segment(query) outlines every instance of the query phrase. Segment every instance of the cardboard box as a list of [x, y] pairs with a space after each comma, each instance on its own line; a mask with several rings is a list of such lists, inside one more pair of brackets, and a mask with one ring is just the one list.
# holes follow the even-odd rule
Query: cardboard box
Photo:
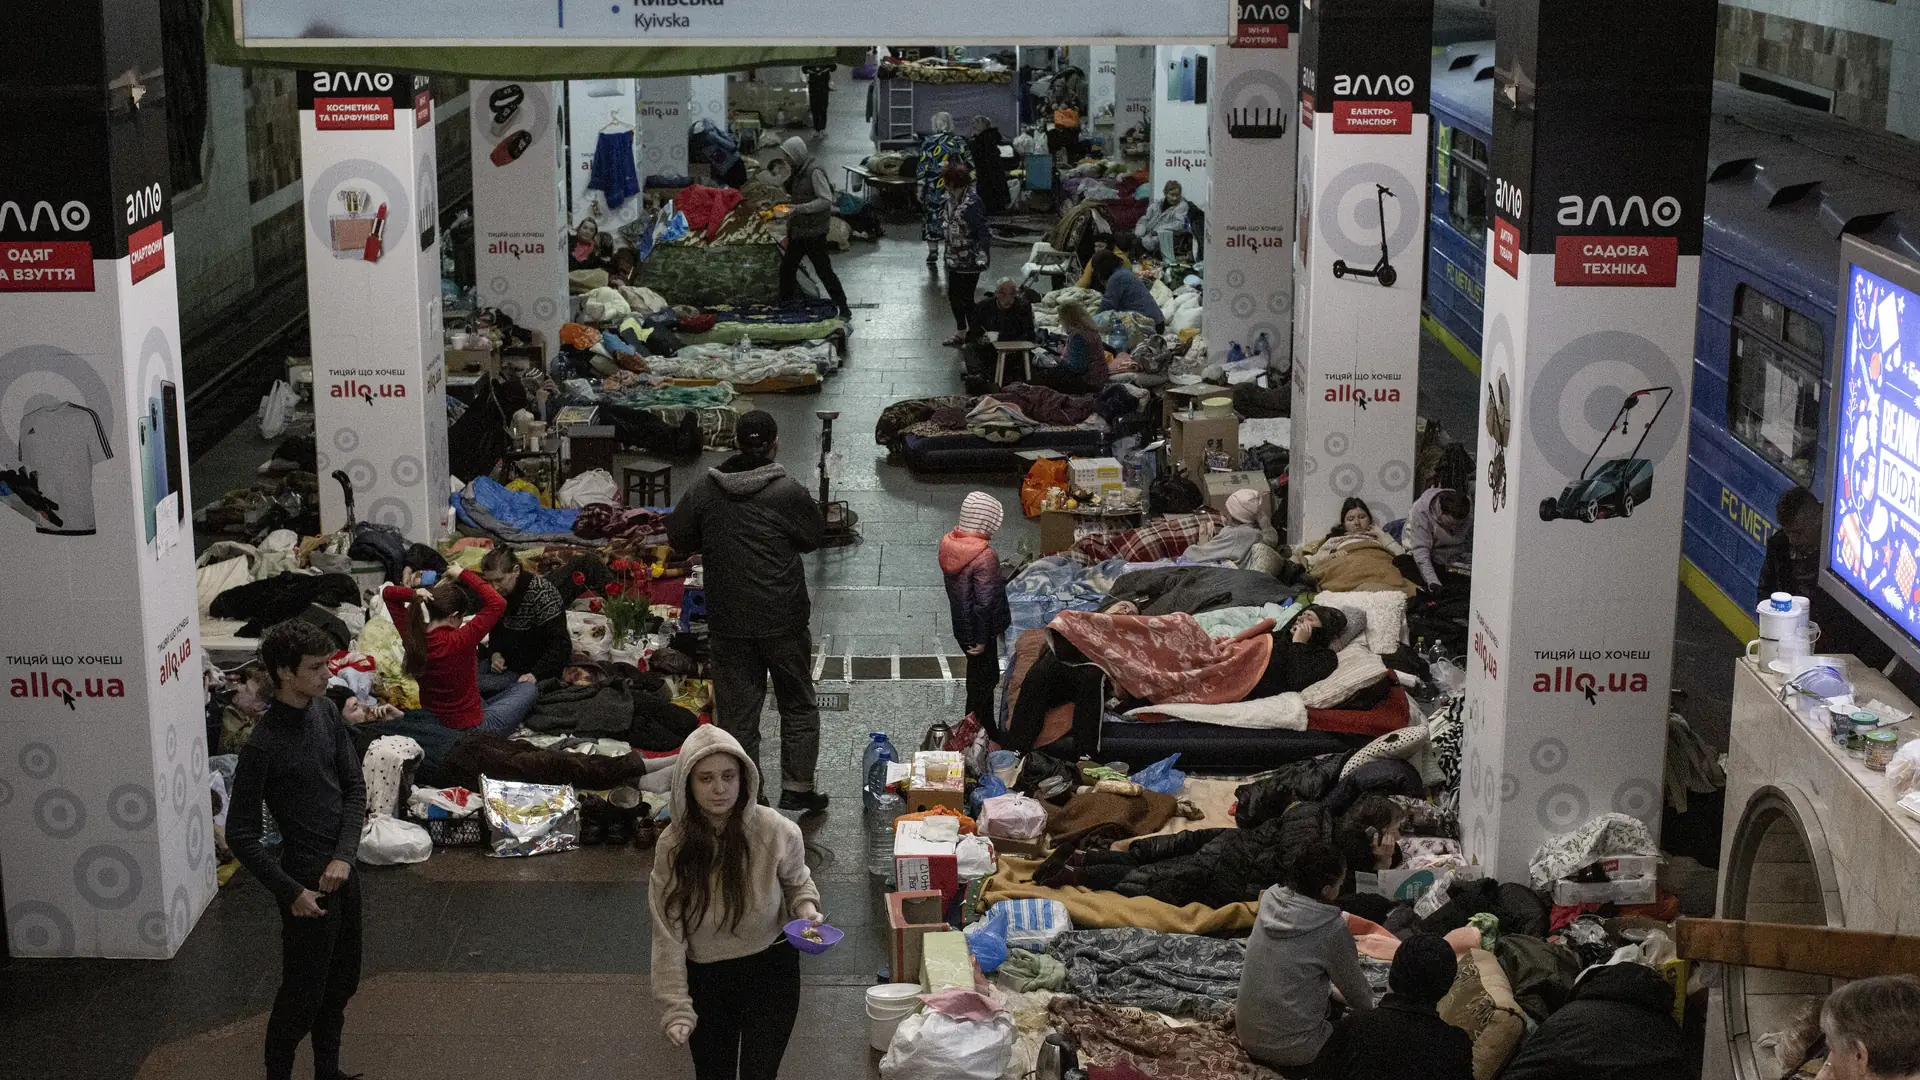
[[1632, 879], [1657, 879], [1661, 860], [1659, 856], [1622, 856], [1599, 860], [1598, 864], [1608, 879], [1614, 881]]
[[1188, 477], [1198, 484], [1206, 472], [1205, 461], [1208, 444], [1217, 443], [1224, 447], [1232, 463], [1239, 462], [1238, 419], [1235, 415], [1209, 415], [1201, 413], [1189, 418], [1183, 413], [1174, 413], [1170, 420], [1168, 450], [1168, 461], [1185, 467]]
[[1202, 484], [1207, 507], [1219, 512], [1224, 512], [1226, 501], [1236, 491], [1250, 489], [1261, 492], [1262, 498], [1259, 521], [1265, 522], [1270, 519], [1273, 509], [1271, 485], [1262, 471], [1237, 471], [1233, 472], [1205, 474]]
[[1049, 839], [1044, 833], [1039, 836], [1025, 839], [989, 837], [998, 855], [1008, 855], [1023, 859], [1044, 860], [1051, 852]]
[[471, 372], [485, 373], [490, 376], [498, 376], [500, 367], [499, 355], [493, 349], [462, 349], [448, 348], [443, 352], [446, 371], [451, 374], [461, 374]]
[[[1386, 896], [1398, 900], [1410, 902], [1425, 894], [1445, 871], [1432, 869], [1392, 869], [1378, 872], [1359, 872], [1354, 875], [1356, 892]], [[1462, 866], [1454, 868], [1454, 883], [1480, 878], [1485, 875], [1480, 866]]]
[[923, 939], [928, 933], [945, 932], [951, 929], [944, 919], [945, 898], [939, 891], [922, 890], [887, 893], [887, 906], [889, 925], [889, 953], [890, 971], [895, 982], [918, 978], [922, 967]]
[[924, 937], [920, 978], [921, 983], [931, 993], [954, 989], [975, 989], [975, 967], [963, 933], [956, 931], [929, 933]]
[[1621, 879], [1595, 883], [1579, 883], [1563, 880], [1554, 882], [1553, 901], [1556, 906], [1612, 903], [1622, 905], [1650, 904], [1657, 901], [1657, 881], [1654, 877]]
[[1080, 517], [1072, 512], [1063, 510], [1042, 510], [1040, 517], [1040, 533], [1039, 550], [1042, 555], [1056, 554], [1070, 548], [1074, 542]]
[[1069, 460], [1069, 481], [1073, 488], [1096, 493], [1107, 490], [1118, 491], [1122, 486], [1121, 464], [1115, 457], [1096, 458], [1073, 458]]
[[922, 821], [897, 821], [894, 843], [895, 881], [903, 891], [932, 891], [950, 899], [958, 894], [960, 886], [957, 870], [957, 841], [928, 841], [921, 836]]

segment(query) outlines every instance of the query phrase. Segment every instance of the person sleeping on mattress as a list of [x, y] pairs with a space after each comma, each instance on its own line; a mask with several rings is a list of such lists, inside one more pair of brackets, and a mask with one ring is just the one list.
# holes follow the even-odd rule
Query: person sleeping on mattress
[[1326, 591], [1398, 591], [1410, 596], [1417, 591], [1418, 571], [1405, 548], [1377, 524], [1366, 501], [1352, 496], [1343, 503], [1340, 519], [1323, 538], [1305, 543], [1295, 550], [1293, 558]]
[[1023, 752], [1038, 746], [1047, 713], [1060, 705], [1073, 704], [1073, 744], [1090, 752], [1097, 746], [1109, 678], [1126, 695], [1156, 704], [1172, 701], [1218, 703], [1253, 700], [1301, 690], [1332, 675], [1339, 663], [1331, 644], [1346, 631], [1347, 617], [1340, 609], [1316, 605], [1303, 610], [1279, 630], [1268, 619], [1232, 638], [1211, 639], [1189, 615], [1143, 617], [1133, 614], [1132, 604], [1123, 602], [1102, 613], [1064, 612], [1050, 625], [1046, 646], [1010, 693], [1009, 726], [1003, 746]]

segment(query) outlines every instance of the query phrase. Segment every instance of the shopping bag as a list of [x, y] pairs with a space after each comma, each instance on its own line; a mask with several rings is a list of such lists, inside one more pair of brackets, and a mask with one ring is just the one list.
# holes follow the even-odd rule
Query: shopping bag
[[1035, 518], [1040, 515], [1048, 488], [1056, 487], [1064, 489], [1068, 487], [1068, 462], [1064, 459], [1041, 459], [1035, 461], [1027, 473], [1021, 487], [1021, 503], [1024, 515], [1029, 518]]

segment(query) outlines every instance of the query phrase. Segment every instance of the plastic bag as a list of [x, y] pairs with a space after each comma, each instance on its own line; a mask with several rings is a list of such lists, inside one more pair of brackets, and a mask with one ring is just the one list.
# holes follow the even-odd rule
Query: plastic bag
[[991, 842], [986, 838], [978, 836], [966, 836], [959, 839], [956, 850], [956, 866], [959, 879], [968, 882], [993, 875], [997, 868], [997, 857]]
[[357, 857], [360, 862], [372, 865], [410, 864], [426, 861], [432, 853], [433, 847], [430, 835], [420, 826], [386, 815], [378, 815], [369, 819], [363, 828]]
[[594, 469], [582, 473], [565, 482], [560, 488], [559, 505], [563, 508], [579, 508], [597, 503], [618, 504], [619, 492], [611, 473], [603, 469]]
[[933, 1010], [907, 1017], [901, 1024], [878, 1068], [882, 1080], [999, 1080], [1011, 1058], [1015, 1039], [1015, 1024], [1010, 1014], [1000, 1013], [988, 1021], [958, 1019]]
[[1046, 952], [1057, 937], [1073, 928], [1069, 909], [1061, 901], [1037, 898], [1021, 898], [997, 902], [989, 911], [989, 918], [1000, 917], [1004, 922], [1003, 933], [1009, 948], [1017, 948], [1035, 952]]
[[1894, 794], [1898, 796], [1920, 787], [1920, 741], [1910, 741], [1897, 750], [1887, 768], [1886, 774]]
[[985, 919], [968, 928], [965, 932], [968, 947], [981, 971], [986, 974], [992, 974], [1005, 962], [1009, 954], [1009, 947], [1006, 936], [1006, 912], [997, 910], [997, 906]]
[[437, 789], [415, 786], [410, 794], [408, 802], [409, 815], [417, 819], [458, 819], [471, 816], [481, 809], [481, 801], [475, 793], [463, 787]]
[[1172, 755], [1140, 770], [1132, 775], [1130, 779], [1147, 790], [1166, 795], [1177, 795], [1186, 785], [1186, 774], [1174, 767], [1181, 754], [1177, 752]]
[[570, 785], [553, 786], [496, 780], [481, 776], [486, 825], [493, 857], [521, 857], [570, 850], [578, 846], [579, 824], [579, 799]]
[[606, 616], [590, 612], [568, 610], [566, 614], [569, 631], [573, 644], [575, 658], [604, 662], [611, 660], [611, 625]]
[[1064, 489], [1069, 486], [1067, 459], [1039, 459], [1031, 466], [1022, 482], [1021, 493], [1021, 504], [1024, 515], [1029, 518], [1037, 518], [1041, 513], [1047, 490], [1056, 487]]
[[1045, 830], [1046, 819], [1045, 808], [1036, 800], [1020, 794], [1005, 794], [986, 799], [983, 804], [980, 827], [988, 836], [1015, 839], [1028, 839], [1042, 834]]

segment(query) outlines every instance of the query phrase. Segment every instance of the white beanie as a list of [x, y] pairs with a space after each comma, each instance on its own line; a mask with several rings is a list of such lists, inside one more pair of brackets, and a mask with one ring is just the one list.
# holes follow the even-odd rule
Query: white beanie
[[990, 537], [997, 533], [1004, 520], [1004, 510], [999, 500], [990, 494], [982, 491], [974, 491], [965, 496], [960, 509], [958, 527], [962, 530]]
[[1225, 515], [1230, 521], [1245, 524], [1255, 524], [1262, 501], [1260, 493], [1253, 489], [1240, 489], [1229, 495], [1225, 502]]

